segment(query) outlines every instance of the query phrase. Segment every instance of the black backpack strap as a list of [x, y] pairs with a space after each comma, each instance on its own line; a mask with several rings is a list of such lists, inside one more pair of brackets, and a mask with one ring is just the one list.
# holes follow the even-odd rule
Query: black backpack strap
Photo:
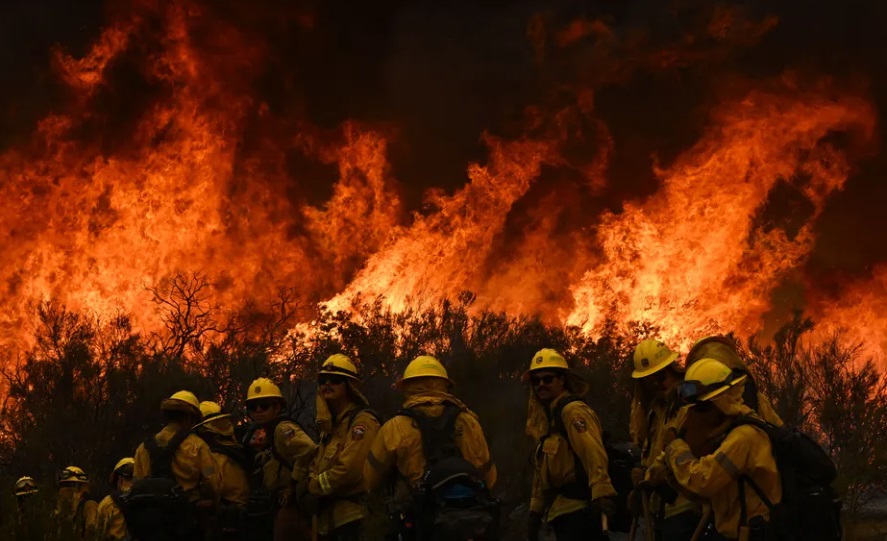
[[77, 506], [75, 510], [74, 516], [79, 526], [81, 536], [84, 536], [86, 531], [86, 521], [83, 515], [83, 510], [86, 502], [91, 499], [88, 493], [84, 491], [81, 495]]
[[[739, 497], [741, 514], [740, 517], [740, 525], [745, 525], [748, 519], [747, 512], [747, 507], [745, 495], [745, 485], [748, 484], [772, 514], [774, 510], [774, 505], [757, 483], [748, 474], [743, 474], [738, 478], [739, 488]], [[743, 415], [736, 420], [731, 426], [725, 437], [733, 430], [742, 426], [750, 425], [759, 429], [765, 433], [772, 446], [774, 445], [771, 430], [773, 426], [762, 419], [755, 416], [747, 415]]]
[[559, 402], [551, 412], [551, 416], [550, 420], [554, 426], [554, 431], [565, 438], [568, 438], [565, 424], [563, 420], [563, 412], [566, 406], [575, 402], [585, 402], [581, 397], [574, 395], [569, 395]]
[[365, 406], [364, 408], [356, 408], [351, 411], [349, 415], [349, 430], [353, 423], [356, 417], [362, 413], [367, 413], [371, 415], [378, 422], [382, 425], [382, 419], [380, 415], [374, 410]]
[[114, 504], [119, 508], [117, 509], [122, 509], [121, 504], [121, 498], [123, 493], [115, 489], [111, 491], [109, 495]]
[[565, 496], [574, 499], [590, 499], [591, 495], [588, 485], [589, 481], [588, 474], [578, 454], [570, 443], [565, 424], [563, 420], [563, 412], [566, 406], [575, 402], [585, 402], [581, 397], [574, 395], [569, 395], [560, 401], [551, 412], [550, 422], [553, 426], [553, 430], [545, 438], [555, 433], [563, 437], [569, 447], [574, 459], [575, 480], [559, 488], [559, 492]]
[[145, 447], [149, 454], [151, 461], [151, 477], [164, 477], [173, 478], [172, 463], [176, 452], [182, 443], [191, 433], [190, 429], [185, 429], [176, 433], [167, 443], [166, 447], [160, 447], [154, 436], [148, 437], [144, 443]]
[[248, 472], [251, 465], [244, 451], [240, 446], [226, 445], [216, 442], [210, 446], [212, 452], [226, 456], [246, 471]]
[[404, 408], [396, 414], [411, 418], [416, 424], [421, 436], [423, 452], [426, 462], [426, 469], [431, 465], [445, 458], [460, 456], [462, 455], [455, 442], [455, 426], [456, 420], [461, 411], [459, 407], [450, 402], [443, 402], [444, 410], [440, 416], [434, 417], [429, 417], [416, 408]]
[[222, 444], [214, 434], [203, 432], [194, 433], [203, 440], [209, 447], [211, 452], [223, 455], [229, 458], [248, 473], [252, 465], [244, 449], [240, 444], [232, 445], [228, 445]]

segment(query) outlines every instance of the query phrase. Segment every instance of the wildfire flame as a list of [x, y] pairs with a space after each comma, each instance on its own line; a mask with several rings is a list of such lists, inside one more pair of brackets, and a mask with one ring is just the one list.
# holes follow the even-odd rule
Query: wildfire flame
[[[214, 302], [231, 311], [247, 300], [269, 300], [279, 286], [295, 287], [301, 298], [333, 310], [348, 310], [357, 299], [381, 296], [394, 311], [471, 291], [477, 294], [476, 308], [542, 316], [548, 322], [575, 325], [594, 335], [606, 321], [656, 323], [664, 339], [683, 347], [702, 334], [732, 329], [744, 334], [759, 331], [777, 286], [796, 277], [816, 241], [813, 227], [831, 195], [845, 186], [854, 165], [843, 147], [832, 140], [835, 133], [852, 133], [861, 146], [874, 141], [875, 111], [867, 98], [828, 80], [809, 86], [790, 74], [777, 81], [765, 81], [711, 109], [700, 138], [670, 163], [654, 170], [660, 184], [654, 194], [624, 201], [620, 209], [601, 212], [584, 206], [607, 186], [607, 167], [615, 143], [595, 109], [594, 87], [574, 89], [577, 101], [566, 108], [529, 110], [526, 134], [518, 139], [486, 134], [487, 162], [468, 165], [465, 185], [451, 193], [428, 189], [423, 212], [408, 213], [387, 154], [392, 134], [352, 120], [330, 133], [305, 122], [277, 118], [249, 85], [267, 52], [229, 23], [206, 17], [196, 3], [139, 3], [109, 26], [82, 59], [58, 52], [56, 68], [72, 96], [64, 111], [47, 115], [27, 142], [0, 154], [0, 283], [3, 289], [0, 324], [9, 341], [24, 341], [28, 302], [53, 297], [76, 309], [107, 315], [121, 309], [134, 315], [138, 326], [150, 330], [158, 325], [148, 288], [176, 271], [202, 271], [215, 282]], [[879, 267], [871, 283], [851, 284], [835, 302], [811, 294], [808, 308], [828, 326], [854, 326], [862, 336], [885, 336], [887, 268]], [[151, 89], [146, 103], [119, 104], [104, 113], [113, 71], [130, 64]], [[318, 179], [287, 166], [293, 152], [338, 171], [331, 193], [320, 205], [304, 195]], [[615, 34], [599, 21], [578, 21], [554, 35], [557, 47], [568, 47], [587, 36], [601, 36], [605, 47], [614, 47]], [[802, 205], [779, 221], [764, 218], [776, 190], [788, 190]], [[715, 11], [707, 28], [716, 37], [732, 34], [727, 12]], [[652, 54], [648, 62], [664, 69], [678, 64], [679, 49]], [[165, 30], [159, 44], [144, 46], [145, 37], [158, 19]], [[764, 24], [745, 34], [760, 36], [777, 23], [769, 17]], [[884, 340], [868, 344], [875, 355], [887, 350]], [[535, 20], [534, 36], [545, 36]]]

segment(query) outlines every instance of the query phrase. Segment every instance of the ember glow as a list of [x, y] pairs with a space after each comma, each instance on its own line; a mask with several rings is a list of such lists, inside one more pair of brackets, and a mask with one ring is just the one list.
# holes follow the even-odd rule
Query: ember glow
[[[790, 71], [713, 96], [696, 122], [703, 124], [695, 141], [654, 170], [657, 186], [651, 193], [624, 198], [617, 209], [596, 202], [611, 186], [611, 156], [621, 148], [596, 104], [599, 88], [631, 77], [631, 70], [666, 71], [725, 56], [729, 47], [750, 47], [779, 23], [768, 15], [758, 24], [729, 22], [739, 14], [716, 8], [700, 28], [716, 46], [706, 53], [687, 39], [641, 54], [602, 21], [573, 20], [547, 32], [539, 18], [528, 18], [528, 39], [540, 64], [547, 45], [569, 51], [591, 38], [596, 46], [575, 54], [574, 62], [597, 61], [621, 47], [627, 50], [624, 66], [607, 56], [601, 76], [572, 78], [569, 104], [526, 106], [520, 135], [476, 134], [488, 149], [485, 160], [463, 164], [466, 176], [453, 182], [455, 190], [426, 186], [421, 210], [408, 206], [389, 151], [399, 139], [396, 117], [383, 126], [354, 118], [331, 130], [314, 125], [298, 104], [282, 115], [255, 88], [272, 47], [194, 2], [138, 2], [115, 16], [82, 58], [58, 50], [54, 70], [70, 96], [65, 106], [44, 116], [28, 140], [0, 153], [1, 328], [7, 343], [26, 341], [29, 304], [48, 297], [104, 318], [121, 311], [133, 314], [138, 327], [151, 331], [160, 323], [148, 289], [176, 272], [202, 272], [215, 284], [212, 302], [224, 310], [236, 310], [246, 301], [268, 302], [280, 287], [294, 288], [302, 300], [334, 310], [348, 310], [355, 301], [381, 297], [393, 311], [454, 297], [467, 290], [477, 294], [476, 308], [540, 316], [547, 322], [575, 325], [594, 335], [606, 321], [655, 323], [664, 339], [684, 347], [702, 334], [733, 329], [743, 336], [761, 329], [777, 288], [787, 282], [803, 282], [803, 268], [816, 244], [815, 224], [829, 202], [853, 177], [855, 149], [874, 146], [877, 110], [868, 95], [823, 74], [814, 80]], [[856, 327], [874, 355], [882, 357], [887, 345], [867, 338], [887, 335], [887, 273], [882, 265], [870, 279], [851, 281], [836, 298], [807, 285], [808, 312], [826, 327]], [[147, 88], [146, 99], [130, 102], [120, 96], [120, 67]], [[788, 193], [802, 204], [791, 214], [774, 220], [769, 210], [779, 193]], [[315, 18], [301, 14], [305, 33], [313, 32]], [[318, 201], [317, 185], [334, 182]], [[835, 133], [853, 142], [836, 142]]]

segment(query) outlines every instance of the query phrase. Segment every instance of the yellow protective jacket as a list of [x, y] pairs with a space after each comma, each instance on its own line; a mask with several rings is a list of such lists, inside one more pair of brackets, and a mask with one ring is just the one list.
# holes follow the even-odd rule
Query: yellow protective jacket
[[[644, 410], [639, 400], [633, 402], [632, 417], [643, 416], [643, 422], [633, 426], [643, 425], [642, 440], [639, 433], [632, 433], [633, 441], [642, 449], [641, 460], [641, 465], [648, 469], [646, 478], [649, 479], [652, 472], [658, 470], [657, 459], [661, 457], [667, 445], [674, 437], [684, 422], [687, 410], [675, 401], [680, 399], [675, 393], [666, 398], [657, 398], [651, 401], [648, 414], [644, 415]], [[650, 498], [651, 509], [655, 516], [662, 518], [668, 518], [695, 509], [700, 509], [700, 504], [689, 499], [686, 495], [679, 493], [677, 499], [671, 504], [665, 504], [660, 500], [659, 495], [654, 493]], [[638, 410], [634, 410], [635, 404]]]
[[[682, 488], [709, 499], [717, 531], [723, 536], [733, 540], [740, 537], [741, 508], [739, 497], [739, 478], [744, 475], [755, 481], [770, 501], [775, 504], [781, 501], [782, 493], [780, 480], [768, 435], [758, 428], [750, 425], [742, 425], [730, 430], [714, 453], [698, 458], [694, 456], [688, 444], [683, 439], [676, 439], [666, 448], [665, 461], [674, 474], [675, 480]], [[760, 515], [769, 521], [769, 510], [751, 487], [746, 484], [745, 495], [748, 519]], [[752, 414], [748, 407], [740, 404], [734, 396], [726, 394], [712, 401], [733, 419], [740, 414]]]
[[380, 428], [378, 419], [368, 410], [359, 411], [360, 406], [352, 403], [332, 420], [332, 427], [329, 433], [321, 433], [321, 439], [311, 465], [310, 480], [308, 487], [310, 493], [322, 498], [323, 505], [318, 516], [318, 532], [323, 535], [327, 535], [334, 530], [348, 523], [365, 518], [366, 514], [365, 498], [366, 488], [363, 476], [363, 470], [372, 444]]
[[220, 474], [220, 497], [222, 501], [236, 506], [243, 507], [246, 505], [250, 495], [250, 488], [248, 474], [240, 464], [229, 456], [221, 452], [213, 451], [212, 455], [217, 465], [218, 470]]
[[[426, 466], [422, 446], [421, 433], [411, 418], [402, 415], [393, 417], [382, 426], [371, 447], [364, 470], [364, 477], [369, 491], [377, 490], [389, 481], [389, 475], [395, 468], [402, 480], [414, 488], [420, 480]], [[461, 411], [455, 420], [455, 443], [463, 458], [483, 474], [486, 485], [491, 488], [495, 483], [498, 474], [491, 459], [484, 433], [476, 415], [451, 394], [437, 387], [438, 381], [407, 381], [401, 387], [406, 396], [404, 408], [415, 408], [430, 417], [441, 416], [444, 410], [444, 402], [454, 403]]]
[[[257, 465], [260, 466], [263, 485], [270, 491], [277, 493], [290, 487], [291, 479], [300, 480], [306, 476], [316, 448], [315, 442], [294, 421], [283, 419], [266, 426], [257, 426], [253, 428], [247, 439], [246, 443], [256, 454]], [[272, 440], [268, 440], [268, 431], [273, 428]], [[281, 463], [275, 455], [281, 456], [285, 463]], [[271, 450], [272, 441], [276, 453]]]
[[97, 512], [97, 537], [99, 541], [121, 540], [125, 538], [127, 534], [127, 530], [123, 515], [111, 495], [107, 495], [98, 505]]
[[[569, 498], [558, 492], [577, 479], [576, 455], [587, 475], [591, 500], [617, 495], [608, 475], [608, 460], [602, 439], [602, 430], [597, 416], [585, 402], [575, 400], [564, 407], [561, 415], [567, 438], [556, 432], [554, 419], [549, 420], [549, 433], [539, 440], [534, 457], [535, 471], [530, 506], [531, 512], [546, 512], [545, 521], [551, 521], [560, 516], [586, 508], [591, 501]], [[570, 395], [566, 392], [549, 404], [549, 416], [560, 402]]]
[[59, 490], [59, 497], [57, 502], [56, 515], [70, 520], [76, 535], [88, 537], [97, 529], [97, 512], [98, 504], [88, 496], [88, 488], [84, 484], [83, 488], [77, 487], [64, 487]]
[[783, 421], [776, 412], [768, 398], [763, 393], [759, 392], [757, 394], [758, 403], [757, 414], [765, 421], [776, 426], [783, 426]]
[[[172, 472], [176, 481], [191, 501], [196, 501], [202, 499], [217, 501], [220, 492], [221, 480], [216, 464], [208, 445], [197, 435], [189, 434], [182, 442], [176, 451], [172, 463]], [[138, 448], [134, 456], [134, 465], [133, 480], [139, 480], [151, 476], [151, 457], [143, 442]], [[159, 447], [164, 447], [183, 427], [170, 423], [154, 436]]]
[[641, 464], [645, 467], [651, 466], [655, 460], [664, 450], [671, 437], [669, 433], [678, 431], [683, 421], [684, 411], [681, 405], [660, 397], [651, 401], [647, 410], [637, 399], [632, 404], [632, 419], [643, 417], [643, 422], [632, 422], [632, 440], [641, 450]]

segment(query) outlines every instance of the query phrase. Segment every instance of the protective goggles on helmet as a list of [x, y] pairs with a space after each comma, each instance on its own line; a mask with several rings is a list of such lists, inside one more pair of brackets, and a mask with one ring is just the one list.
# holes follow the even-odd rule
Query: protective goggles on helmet
[[24, 496], [31, 495], [37, 493], [37, 486], [33, 479], [27, 478], [23, 478], [18, 481], [15, 486], [15, 496]]
[[129, 478], [133, 477], [134, 472], [134, 468], [133, 464], [126, 464], [115, 470], [113, 473], [118, 476]]
[[685, 381], [679, 384], [678, 389], [678, 394], [683, 401], [688, 404], [696, 404], [707, 401], [722, 394], [731, 387], [746, 380], [747, 375], [733, 372], [724, 381], [707, 384], [694, 380]]
[[81, 481], [85, 482], [88, 481], [88, 477], [86, 473], [82, 472], [73, 471], [69, 469], [65, 469], [58, 473], [58, 479], [60, 482], [65, 481]]

